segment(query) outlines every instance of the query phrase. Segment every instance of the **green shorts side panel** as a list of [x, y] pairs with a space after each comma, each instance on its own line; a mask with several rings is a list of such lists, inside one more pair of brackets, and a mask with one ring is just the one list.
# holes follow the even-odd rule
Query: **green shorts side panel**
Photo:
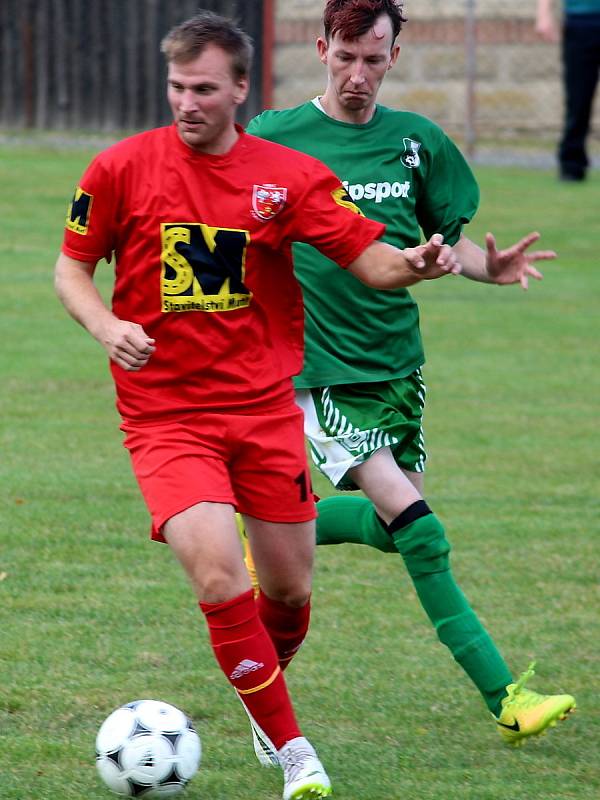
[[375, 451], [384, 447], [390, 448], [399, 466], [407, 471], [424, 472], [426, 458], [422, 422], [426, 388], [418, 370], [407, 377], [384, 382], [332, 386], [298, 391], [297, 401], [305, 410], [305, 432], [308, 438], [314, 463], [336, 487], [343, 489], [357, 488], [346, 476], [349, 469], [362, 463]]

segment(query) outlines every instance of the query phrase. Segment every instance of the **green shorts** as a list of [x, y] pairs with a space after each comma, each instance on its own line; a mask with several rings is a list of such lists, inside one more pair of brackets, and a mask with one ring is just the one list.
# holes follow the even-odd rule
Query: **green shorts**
[[357, 489], [347, 474], [350, 469], [364, 462], [377, 450], [389, 446], [398, 465], [406, 471], [424, 472], [426, 458], [422, 422], [426, 390], [420, 368], [406, 377], [384, 382], [342, 385], [296, 390], [296, 401], [303, 410], [305, 417], [305, 434], [308, 439], [312, 460], [319, 470], [339, 489]]

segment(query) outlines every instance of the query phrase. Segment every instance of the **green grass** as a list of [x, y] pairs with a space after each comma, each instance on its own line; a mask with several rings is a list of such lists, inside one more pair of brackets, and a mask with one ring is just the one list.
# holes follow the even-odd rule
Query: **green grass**
[[[585, 186], [557, 185], [552, 173], [480, 168], [482, 208], [469, 233], [477, 241], [490, 228], [503, 246], [535, 227], [543, 231], [543, 246], [558, 249], [560, 260], [545, 267], [545, 280], [526, 293], [449, 278], [417, 288], [428, 355], [428, 498], [445, 523], [454, 547], [455, 573], [516, 673], [537, 657], [536, 689], [574, 692], [580, 711], [558, 731], [518, 751], [504, 749], [474, 688], [434, 638], [398, 559], [357, 547], [323, 548], [318, 552], [311, 634], [287, 676], [303, 728], [318, 746], [340, 800], [493, 800], [518, 796], [522, 800], [588, 800], [599, 795], [598, 606], [598, 334], [600, 181], [595, 173]], [[212, 659], [203, 622], [169, 549], [147, 542], [148, 519], [122, 446], [106, 362], [98, 346], [69, 320], [53, 294], [51, 277], [67, 201], [90, 153], [37, 149], [0, 149], [1, 271], [4, 289], [0, 319], [2, 387], [0, 395], [0, 800], [99, 800], [109, 797], [96, 775], [92, 750], [98, 725], [115, 706], [138, 697], [162, 698], [183, 708], [195, 719], [204, 745], [203, 765], [186, 794], [192, 800], [277, 800], [281, 791], [279, 775], [255, 766], [244, 715]], [[317, 476], [317, 491], [329, 492]]]

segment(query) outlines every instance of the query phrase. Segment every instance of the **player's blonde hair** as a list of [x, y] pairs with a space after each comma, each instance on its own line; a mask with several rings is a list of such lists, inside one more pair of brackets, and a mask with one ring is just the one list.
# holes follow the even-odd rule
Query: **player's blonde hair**
[[253, 54], [253, 46], [251, 38], [230, 19], [208, 11], [203, 11], [171, 29], [161, 42], [161, 51], [169, 62], [186, 63], [196, 58], [209, 45], [216, 45], [231, 56], [233, 73], [235, 78], [247, 77], [250, 71]]

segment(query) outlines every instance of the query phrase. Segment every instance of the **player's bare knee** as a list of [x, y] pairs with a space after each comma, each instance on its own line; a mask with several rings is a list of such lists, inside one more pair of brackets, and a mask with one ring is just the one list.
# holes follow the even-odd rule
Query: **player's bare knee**
[[293, 609], [301, 608], [309, 602], [311, 595], [311, 581], [307, 580], [288, 585], [269, 584], [268, 587], [262, 586], [263, 590], [267, 595], [271, 599], [281, 603]]
[[205, 565], [194, 570], [191, 576], [192, 585], [200, 602], [215, 603], [225, 602], [243, 593], [251, 588], [250, 579], [246, 571], [232, 565], [222, 564], [215, 564], [208, 567]]

